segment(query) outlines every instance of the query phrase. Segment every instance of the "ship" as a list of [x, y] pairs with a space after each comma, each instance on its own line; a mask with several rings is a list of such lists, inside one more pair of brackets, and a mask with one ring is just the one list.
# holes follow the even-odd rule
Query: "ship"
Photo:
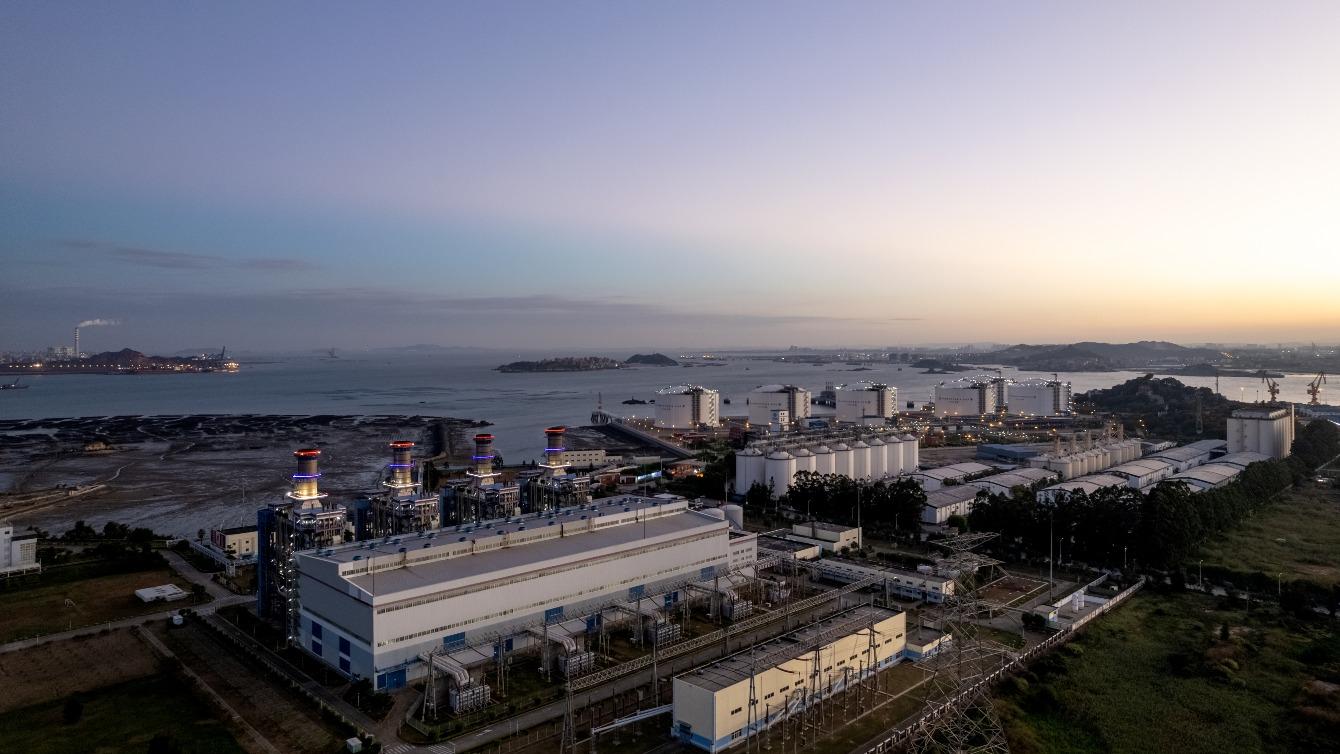
[[15, 390], [26, 389], [30, 386], [20, 384], [20, 378], [16, 378], [12, 383], [0, 383], [0, 390]]

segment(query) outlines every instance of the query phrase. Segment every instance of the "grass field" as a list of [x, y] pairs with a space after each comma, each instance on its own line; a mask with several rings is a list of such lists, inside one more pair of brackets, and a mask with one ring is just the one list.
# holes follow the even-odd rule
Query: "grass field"
[[[0, 599], [7, 605], [21, 605], [23, 609], [0, 609], [0, 644], [23, 638], [159, 612], [177, 607], [189, 607], [192, 603], [192, 597], [172, 603], [145, 604], [133, 595], [136, 589], [170, 583], [174, 583], [189, 593], [191, 585], [166, 567], [150, 570], [99, 576], [73, 581], [63, 581], [0, 593]], [[66, 599], [73, 603], [73, 607], [66, 604]]]
[[[1312, 487], [1287, 492], [1267, 509], [1246, 520], [1231, 532], [1207, 543], [1200, 550], [1206, 566], [1217, 565], [1234, 571], [1266, 573], [1273, 579], [1277, 573], [1283, 572], [1285, 581], [1302, 576], [1327, 587], [1340, 581], [1340, 490]], [[1196, 563], [1191, 562], [1193, 574]]]
[[[1340, 636], [1318, 624], [1300, 624], [1272, 613], [1221, 610], [1217, 598], [1190, 593], [1164, 595], [1145, 592], [1097, 622], [1068, 646], [1033, 665], [1026, 674], [1006, 682], [996, 700], [1015, 754], [1047, 753], [1128, 752], [1183, 754], [1261, 753], [1334, 751], [1340, 736], [1340, 687], [1324, 683], [1340, 681]], [[1230, 639], [1219, 638], [1226, 624]]]
[[0, 715], [0, 731], [4, 731], [4, 750], [29, 754], [140, 754], [148, 750], [151, 739], [158, 734], [170, 736], [183, 754], [242, 754], [244, 750], [212, 712], [171, 675], [157, 675], [104, 688], [86, 695], [82, 716], [75, 724], [67, 724], [63, 717], [63, 699], [19, 709]]

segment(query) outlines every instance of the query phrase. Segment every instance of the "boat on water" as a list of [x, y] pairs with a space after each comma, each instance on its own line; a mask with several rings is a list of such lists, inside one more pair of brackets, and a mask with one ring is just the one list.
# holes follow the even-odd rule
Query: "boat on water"
[[12, 383], [0, 383], [0, 390], [15, 390], [26, 389], [30, 386], [26, 385], [20, 384], [20, 378], [16, 377]]

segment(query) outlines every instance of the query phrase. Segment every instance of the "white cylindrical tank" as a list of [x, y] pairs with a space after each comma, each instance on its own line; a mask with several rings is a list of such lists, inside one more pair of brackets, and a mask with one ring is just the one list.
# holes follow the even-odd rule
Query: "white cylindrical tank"
[[861, 440], [858, 440], [851, 444], [852, 466], [852, 478], [857, 479], [867, 479], [869, 476], [869, 463], [870, 449], [868, 444]]
[[816, 469], [816, 461], [814, 453], [808, 449], [803, 447], [791, 451], [796, 460], [796, 472], [814, 472]]
[[897, 476], [906, 471], [903, 458], [903, 442], [900, 436], [895, 435], [889, 437], [886, 442], [887, 454], [886, 474], [891, 477]]
[[868, 477], [872, 479], [883, 479], [887, 473], [887, 444], [877, 436], [870, 438], [868, 444], [870, 453], [869, 458]]
[[780, 496], [788, 490], [794, 476], [796, 468], [796, 460], [788, 451], [778, 449], [772, 452], [766, 458], [764, 485], [771, 485], [774, 495]]
[[826, 445], [821, 445], [812, 449], [815, 460], [815, 469], [816, 473], [828, 475], [835, 473], [835, 456], [832, 450]]
[[720, 520], [726, 520], [726, 513], [721, 507], [712, 507], [710, 508], [705, 508], [702, 512], [707, 515]]
[[851, 450], [845, 443], [839, 443], [831, 447], [834, 454], [834, 473], [843, 476], [851, 477], [852, 473], [852, 455]]
[[764, 467], [764, 459], [763, 454], [759, 449], [750, 447], [739, 451], [736, 455], [736, 469], [735, 492], [740, 495], [744, 495], [754, 483], [763, 481]]
[[917, 437], [909, 434], [903, 436], [903, 454], [902, 473], [909, 473], [919, 468], [919, 442]]
[[725, 518], [732, 527], [739, 530], [744, 530], [744, 514], [742, 506], [735, 504], [726, 504], [722, 509], [724, 512]]

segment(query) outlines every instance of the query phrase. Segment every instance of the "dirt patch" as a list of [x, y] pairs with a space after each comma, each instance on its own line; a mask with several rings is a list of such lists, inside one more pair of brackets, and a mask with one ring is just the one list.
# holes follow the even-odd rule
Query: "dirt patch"
[[108, 633], [48, 643], [18, 651], [0, 654], [0, 713], [66, 697], [72, 693], [87, 691], [159, 673], [159, 663], [154, 654], [127, 629], [118, 629]]

